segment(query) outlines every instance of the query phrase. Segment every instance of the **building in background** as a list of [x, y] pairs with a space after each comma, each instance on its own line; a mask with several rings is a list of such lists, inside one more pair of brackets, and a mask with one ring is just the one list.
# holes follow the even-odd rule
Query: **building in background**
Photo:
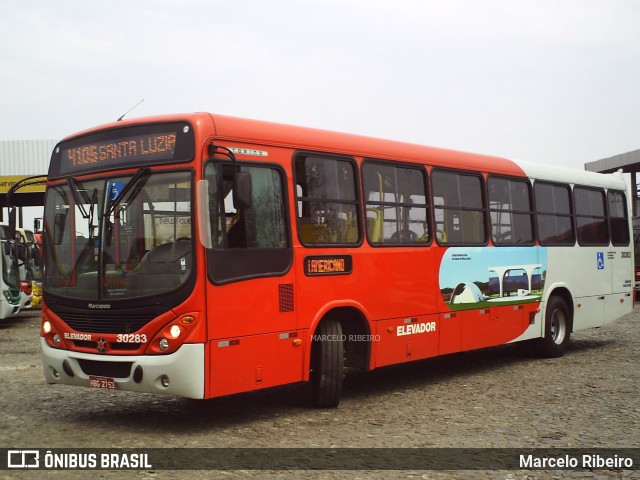
[[636, 150], [591, 162], [585, 163], [585, 170], [601, 173], [612, 173], [621, 169], [625, 173], [629, 173], [631, 178], [632, 210], [634, 216], [638, 215], [640, 211], [640, 198], [638, 184], [638, 172], [640, 172], [640, 150]]
[[[58, 140], [11, 140], [9, 141], [0, 141], [0, 207], [0, 223], [7, 223], [7, 211], [6, 194], [13, 184], [27, 177], [47, 174], [51, 153]], [[20, 207], [18, 213], [18, 226], [23, 226], [28, 229], [33, 229], [33, 219], [42, 217], [44, 201], [44, 183], [27, 187], [16, 194], [15, 202]]]

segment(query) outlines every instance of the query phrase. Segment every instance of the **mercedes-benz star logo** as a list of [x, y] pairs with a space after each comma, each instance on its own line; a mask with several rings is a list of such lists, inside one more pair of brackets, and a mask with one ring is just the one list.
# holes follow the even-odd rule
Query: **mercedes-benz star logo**
[[105, 338], [104, 337], [100, 337], [97, 341], [97, 349], [100, 353], [104, 353], [106, 350], [107, 346], [107, 342]]

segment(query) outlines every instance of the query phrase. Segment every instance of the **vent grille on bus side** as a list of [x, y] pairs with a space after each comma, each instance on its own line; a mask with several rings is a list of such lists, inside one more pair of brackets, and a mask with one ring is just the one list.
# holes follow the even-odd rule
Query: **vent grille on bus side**
[[294, 312], [294, 295], [293, 284], [278, 284], [279, 290], [279, 312]]
[[137, 314], [133, 315], [120, 312], [118, 315], [108, 316], [100, 316], [90, 317], [85, 314], [77, 314], [66, 312], [59, 314], [60, 318], [72, 328], [77, 331], [81, 332], [102, 333], [129, 333], [137, 331], [156, 317], [155, 313], [145, 315]]

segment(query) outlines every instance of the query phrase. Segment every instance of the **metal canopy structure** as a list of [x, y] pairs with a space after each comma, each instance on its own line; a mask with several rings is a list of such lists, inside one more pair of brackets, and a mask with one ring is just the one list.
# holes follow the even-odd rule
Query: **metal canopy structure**
[[[20, 190], [13, 195], [11, 201], [14, 206], [22, 207], [31, 206], [44, 206], [44, 198], [45, 184], [44, 180], [35, 185], [30, 185]], [[28, 175], [22, 175], [20, 176], [0, 176], [0, 206], [4, 207], [8, 206], [8, 200], [7, 195], [11, 187], [32, 176]]]
[[626, 173], [630, 173], [631, 177], [632, 192], [633, 196], [632, 208], [634, 216], [638, 215], [640, 207], [640, 195], [637, 178], [640, 171], [640, 150], [636, 150], [591, 162], [585, 163], [585, 170], [600, 173], [612, 173], [621, 169]]
[[[12, 140], [10, 141], [0, 141], [0, 223], [4, 222], [7, 203], [7, 194], [11, 187], [25, 178], [40, 175], [46, 175], [52, 151], [57, 142], [56, 140]], [[44, 203], [44, 181], [19, 190], [12, 197], [12, 203], [19, 208], [19, 222], [21, 225], [21, 207], [42, 207]]]

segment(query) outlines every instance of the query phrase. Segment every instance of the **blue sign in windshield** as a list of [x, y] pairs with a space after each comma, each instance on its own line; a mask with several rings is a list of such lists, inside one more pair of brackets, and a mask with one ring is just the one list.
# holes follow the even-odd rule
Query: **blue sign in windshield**
[[122, 191], [124, 184], [122, 181], [111, 181], [109, 185], [109, 202], [113, 202], [118, 198]]

